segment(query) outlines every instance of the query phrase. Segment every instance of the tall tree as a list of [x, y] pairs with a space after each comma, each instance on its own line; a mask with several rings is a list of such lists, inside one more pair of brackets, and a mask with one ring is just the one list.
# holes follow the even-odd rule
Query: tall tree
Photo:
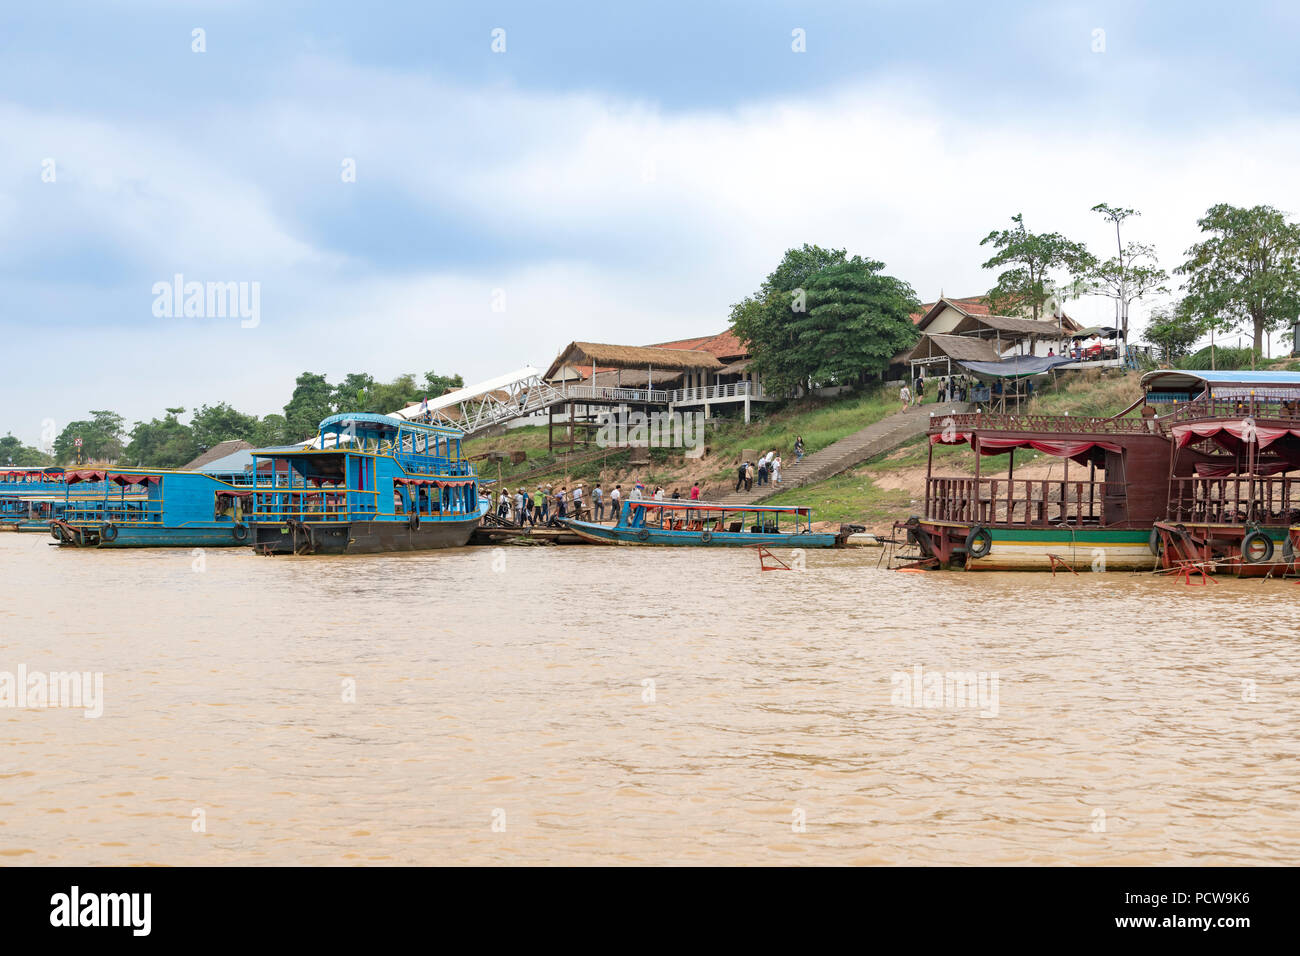
[[[79, 460], [83, 462], [98, 461], [114, 462], [121, 456], [123, 449], [123, 436], [124, 418], [111, 410], [91, 410], [91, 420], [80, 420], [69, 423], [53, 441], [54, 456], [59, 463], [68, 464]], [[79, 450], [75, 444], [78, 438], [83, 441]]]
[[334, 413], [334, 391], [323, 374], [304, 372], [297, 377], [294, 391], [290, 400], [284, 407], [285, 429], [285, 439], [290, 442], [302, 441], [317, 434], [320, 422]]
[[1300, 226], [1287, 220], [1284, 214], [1271, 206], [1237, 207], [1227, 204], [1213, 205], [1197, 223], [1208, 237], [1187, 250], [1187, 260], [1174, 272], [1185, 277], [1186, 307], [1215, 331], [1229, 332], [1248, 325], [1253, 332], [1255, 352], [1262, 354], [1265, 334], [1293, 324], [1300, 313]]
[[369, 411], [370, 393], [375, 384], [375, 379], [367, 373], [354, 373], [347, 374], [333, 390], [332, 401], [336, 413]]
[[1132, 242], [1124, 243], [1121, 236], [1121, 227], [1125, 220], [1141, 214], [1133, 209], [1115, 207], [1103, 203], [1092, 206], [1092, 211], [1100, 213], [1106, 220], [1114, 225], [1117, 255], [1103, 261], [1095, 261], [1087, 271], [1087, 278], [1097, 292], [1113, 299], [1116, 304], [1116, 319], [1125, 343], [1129, 340], [1129, 310], [1131, 303], [1152, 292], [1167, 292], [1168, 274], [1159, 267], [1154, 247], [1144, 243]]
[[0, 439], [0, 465], [27, 467], [49, 465], [53, 463], [53, 458], [36, 448], [25, 445], [10, 433]]
[[847, 251], [806, 244], [789, 251], [756, 292], [731, 308], [731, 330], [751, 347], [754, 368], [771, 388], [779, 390], [830, 382], [851, 383], [887, 369], [888, 357], [881, 366], [880, 355], [892, 356], [915, 341], [915, 329], [908, 315], [920, 307], [911, 288], [899, 280], [880, 274], [884, 263], [846, 255]]
[[998, 275], [996, 285], [985, 295], [994, 313], [1009, 314], [1026, 314], [1036, 321], [1040, 318], [1044, 303], [1052, 292], [1052, 274], [1064, 271], [1072, 278], [1085, 277], [1096, 261], [1083, 244], [1069, 240], [1059, 233], [1032, 233], [1025, 228], [1022, 213], [1011, 217], [1013, 228], [989, 233], [979, 244], [991, 246], [998, 251], [981, 266], [986, 269], [1005, 269]]
[[257, 416], [242, 414], [224, 401], [212, 406], [203, 405], [194, 413], [190, 426], [191, 431], [199, 452], [206, 451], [222, 441], [238, 439], [251, 441], [258, 425]]
[[465, 384], [463, 377], [459, 374], [447, 376], [439, 374], [431, 370], [425, 373], [423, 385], [424, 394], [431, 398], [441, 395], [453, 390], [463, 388]]
[[160, 420], [155, 418], [148, 422], [136, 422], [131, 433], [131, 440], [124, 450], [123, 457], [129, 465], [163, 468], [177, 468], [189, 462], [200, 452], [191, 429], [179, 421], [179, 417], [186, 409], [179, 407], [166, 409], [165, 417]]

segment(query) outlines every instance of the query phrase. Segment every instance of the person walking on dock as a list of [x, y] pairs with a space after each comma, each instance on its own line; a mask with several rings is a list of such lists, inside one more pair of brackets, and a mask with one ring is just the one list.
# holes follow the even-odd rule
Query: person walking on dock
[[583, 499], [583, 491], [582, 484], [578, 483], [575, 487], [572, 493], [574, 516], [577, 520], [582, 520], [584, 516]]
[[544, 526], [548, 522], [550, 513], [550, 498], [548, 490], [539, 485], [536, 493], [537, 501], [541, 511], [541, 520]]
[[521, 526], [525, 523], [526, 519], [525, 504], [525, 493], [523, 487], [519, 488], [514, 497], [515, 515], [515, 522]]
[[597, 523], [602, 523], [604, 519], [604, 497], [601, 484], [596, 482], [592, 491], [592, 503], [594, 511], [593, 520]]
[[622, 494], [621, 489], [621, 485], [616, 484], [615, 488], [611, 491], [610, 495], [612, 519], [616, 521], [619, 519]]

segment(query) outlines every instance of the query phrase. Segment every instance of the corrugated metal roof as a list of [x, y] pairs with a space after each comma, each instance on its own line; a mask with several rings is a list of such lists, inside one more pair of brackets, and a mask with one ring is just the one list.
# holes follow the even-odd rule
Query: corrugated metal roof
[[1237, 370], [1188, 370], [1166, 369], [1148, 372], [1142, 376], [1141, 383], [1144, 388], [1188, 389], [1198, 384], [1213, 385], [1248, 386], [1256, 385], [1267, 386], [1300, 386], [1300, 372], [1285, 371]]

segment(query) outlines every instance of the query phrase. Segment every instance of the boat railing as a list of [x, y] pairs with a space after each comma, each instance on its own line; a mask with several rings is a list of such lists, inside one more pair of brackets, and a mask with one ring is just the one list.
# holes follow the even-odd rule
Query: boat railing
[[162, 525], [164, 505], [162, 498], [110, 499], [86, 500], [70, 502], [64, 509], [63, 520], [72, 524], [96, 524], [109, 523], [133, 526]]
[[948, 429], [1020, 432], [1142, 434], [1154, 431], [1154, 427], [1146, 420], [1139, 418], [1118, 418], [977, 412], [973, 413], [931, 414], [929, 433], [939, 434]]
[[1300, 479], [1294, 477], [1237, 475], [1212, 478], [1198, 477], [1173, 479], [1169, 506], [1169, 519], [1176, 523], [1245, 525], [1254, 523], [1278, 525], [1300, 520]]
[[1211, 419], [1237, 419], [1249, 417], [1257, 419], [1300, 420], [1300, 400], [1269, 396], [1257, 397], [1201, 399], [1165, 406], [1160, 415], [1160, 421], [1168, 424]]
[[290, 518], [301, 520], [349, 520], [374, 516], [377, 512], [377, 492], [342, 488], [332, 489], [293, 487], [278, 487], [255, 492], [244, 509], [244, 514], [251, 520], [282, 520]]
[[1049, 528], [1065, 524], [1076, 526], [1101, 526], [1105, 498], [1125, 495], [1124, 483], [1099, 480], [977, 478], [969, 477], [931, 477], [926, 480], [925, 517], [930, 520], [951, 522]]

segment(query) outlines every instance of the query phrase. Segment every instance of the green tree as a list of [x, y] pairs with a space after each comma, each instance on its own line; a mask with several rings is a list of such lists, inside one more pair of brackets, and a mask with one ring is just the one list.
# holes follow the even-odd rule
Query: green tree
[[1170, 362], [1189, 354], [1194, 344], [1205, 332], [1204, 323], [1196, 316], [1189, 313], [1183, 300], [1175, 305], [1152, 310], [1149, 317], [1149, 323], [1143, 333], [1143, 339], [1161, 349], [1165, 361]]
[[193, 437], [200, 453], [206, 451], [223, 441], [239, 439], [250, 441], [258, 426], [257, 416], [242, 414], [224, 401], [212, 406], [203, 405], [194, 413], [190, 426]]
[[9, 433], [0, 440], [0, 464], [24, 467], [41, 466], [53, 464], [53, 457], [35, 448], [26, 445]]
[[334, 413], [334, 392], [323, 374], [304, 372], [297, 377], [294, 391], [289, 402], [284, 407], [285, 428], [284, 437], [287, 442], [298, 442], [318, 434], [320, 422]]
[[247, 440], [257, 447], [265, 447], [291, 443], [291, 439], [287, 438], [287, 422], [283, 415], [273, 413], [265, 416], [258, 422]]
[[848, 251], [805, 244], [801, 248], [788, 250], [777, 268], [764, 281], [757, 292], [731, 307], [731, 330], [751, 347], [754, 368], [771, 388], [781, 390], [817, 384], [856, 382], [887, 369], [889, 358], [915, 341], [916, 331], [908, 315], [920, 307], [911, 288], [899, 280], [880, 274], [884, 263], [846, 255]]
[[1095, 291], [1114, 300], [1119, 327], [1125, 343], [1129, 338], [1129, 310], [1131, 303], [1152, 292], [1167, 292], [1168, 274], [1159, 267], [1154, 247], [1138, 242], [1122, 242], [1121, 227], [1126, 219], [1140, 214], [1137, 210], [1115, 207], [1102, 203], [1094, 206], [1091, 210], [1099, 213], [1115, 227], [1117, 255], [1103, 261], [1096, 260], [1087, 271], [1087, 278]]
[[[80, 420], [69, 423], [54, 440], [53, 449], [56, 461], [62, 464], [97, 461], [116, 462], [123, 452], [123, 435], [124, 419], [116, 413], [108, 410], [91, 410], [91, 420]], [[78, 437], [83, 441], [79, 454], [75, 442]]]
[[155, 418], [148, 422], [136, 422], [131, 433], [131, 440], [124, 450], [123, 457], [129, 465], [163, 468], [178, 468], [191, 460], [198, 454], [199, 450], [191, 429], [177, 419], [184, 412], [185, 408], [167, 408], [165, 417], [160, 420]]
[[332, 403], [336, 413], [368, 411], [371, 398], [370, 394], [375, 384], [374, 378], [366, 373], [349, 373], [333, 390]]
[[979, 244], [991, 246], [998, 251], [981, 266], [986, 269], [1005, 269], [998, 275], [996, 285], [985, 295], [992, 310], [1000, 314], [1026, 314], [1035, 320], [1040, 318], [1044, 302], [1053, 291], [1052, 274], [1064, 271], [1072, 278], [1083, 278], [1095, 266], [1095, 259], [1082, 244], [1067, 239], [1059, 233], [1031, 233], [1025, 227], [1022, 213], [1012, 216], [1013, 228], [989, 233]]
[[1288, 222], [1284, 214], [1271, 206], [1237, 207], [1225, 203], [1212, 206], [1197, 224], [1209, 237], [1187, 249], [1186, 260], [1175, 272], [1185, 278], [1186, 308], [1216, 332], [1230, 332], [1246, 326], [1253, 330], [1254, 352], [1262, 352], [1265, 334], [1293, 324], [1300, 313], [1300, 225]]
[[425, 373], [423, 385], [423, 396], [434, 398], [453, 390], [463, 388], [465, 384], [463, 378], [459, 373], [449, 376], [441, 375], [432, 370]]

